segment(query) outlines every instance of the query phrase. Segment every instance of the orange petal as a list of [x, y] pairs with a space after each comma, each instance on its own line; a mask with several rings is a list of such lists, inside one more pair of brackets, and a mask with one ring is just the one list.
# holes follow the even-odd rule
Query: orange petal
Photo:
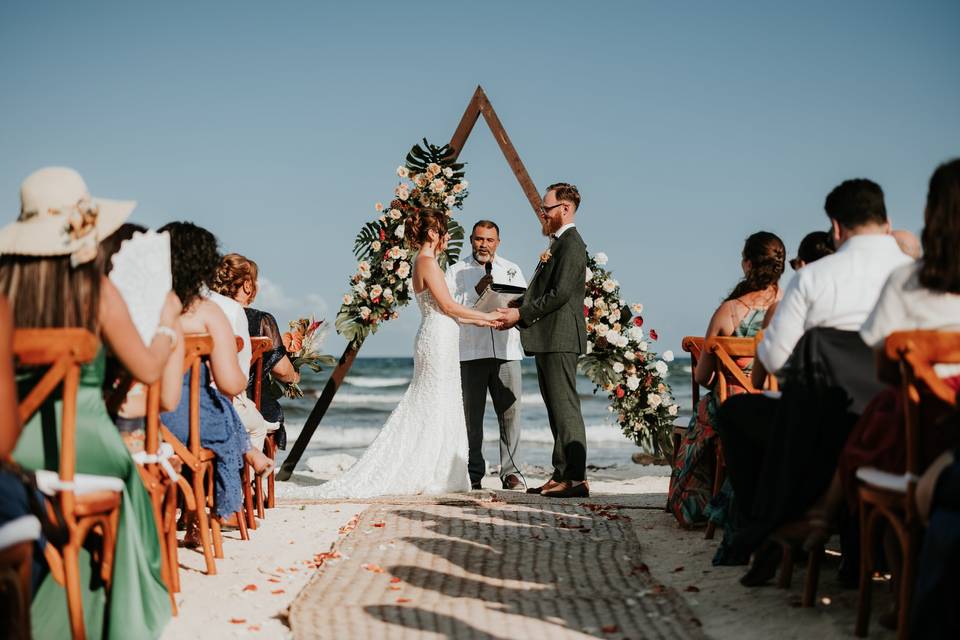
[[247, 584], [249, 585], [244, 586], [242, 590], [242, 591], [246, 592], [247, 591], [257, 591], [258, 587], [256, 585], [252, 584]]
[[397, 598], [396, 602], [401, 604], [410, 602], [410, 600], [409, 598], [399, 597], [401, 598]]
[[277, 590], [272, 590], [271, 593], [273, 595], [277, 595], [285, 593], [285, 590], [283, 589], [275, 589]]
[[244, 618], [230, 618], [229, 621], [232, 624], [244, 624], [246, 623], [246, 619]]

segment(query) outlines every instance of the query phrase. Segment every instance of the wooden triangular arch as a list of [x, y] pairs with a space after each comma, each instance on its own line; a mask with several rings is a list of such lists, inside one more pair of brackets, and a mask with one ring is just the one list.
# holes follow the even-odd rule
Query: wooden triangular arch
[[[498, 144], [535, 214], [541, 207], [541, 197], [482, 87], [478, 85], [449, 143], [454, 152], [454, 160], [458, 157], [481, 114]], [[326, 412], [347, 373], [351, 367], [362, 344], [362, 339], [348, 344], [336, 367], [330, 377], [277, 475], [277, 479], [284, 481], [289, 479], [303, 454], [316, 429]]]

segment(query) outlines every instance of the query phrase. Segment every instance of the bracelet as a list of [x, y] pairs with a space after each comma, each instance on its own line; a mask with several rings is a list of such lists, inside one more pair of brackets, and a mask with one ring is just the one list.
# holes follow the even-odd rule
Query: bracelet
[[167, 326], [161, 325], [156, 328], [155, 334], [167, 336], [171, 342], [171, 351], [175, 349], [177, 345], [178, 341], [178, 337], [176, 332], [171, 328]]

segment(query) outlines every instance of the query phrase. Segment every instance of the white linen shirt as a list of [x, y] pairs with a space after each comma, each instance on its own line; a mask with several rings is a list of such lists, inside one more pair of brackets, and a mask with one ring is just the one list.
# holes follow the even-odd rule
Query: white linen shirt
[[[519, 332], [515, 327], [505, 331], [498, 330], [494, 328], [463, 324], [460, 328], [460, 361], [467, 361], [485, 358], [495, 358], [503, 360], [521, 360], [523, 356]], [[472, 308], [479, 298], [475, 286], [486, 274], [485, 267], [470, 254], [467, 258], [459, 261], [447, 269], [445, 277], [452, 296], [457, 303]], [[526, 287], [527, 283], [519, 267], [515, 264], [495, 254], [491, 273], [495, 283]]]
[[224, 313], [229, 321], [234, 334], [241, 337], [243, 341], [243, 347], [238, 353], [238, 362], [245, 378], [249, 377], [250, 362], [252, 355], [251, 342], [248, 323], [244, 309], [238, 302], [219, 293], [208, 289], [203, 295], [216, 304]]
[[818, 260], [800, 269], [789, 284], [757, 351], [758, 356], [768, 371], [776, 373], [783, 367], [802, 335], [811, 328], [826, 327], [858, 332], [876, 303], [882, 288], [891, 272], [902, 265], [912, 262], [898, 247], [894, 238], [890, 235], [870, 234], [854, 236], [845, 241], [836, 253]]

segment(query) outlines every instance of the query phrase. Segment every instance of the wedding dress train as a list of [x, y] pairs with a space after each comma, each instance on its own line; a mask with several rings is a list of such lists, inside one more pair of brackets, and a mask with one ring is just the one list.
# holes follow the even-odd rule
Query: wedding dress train
[[358, 461], [340, 476], [316, 489], [312, 496], [319, 498], [364, 498], [385, 495], [437, 494], [468, 491], [470, 487], [467, 465], [468, 445], [462, 398], [459, 359], [459, 326], [455, 320], [441, 312], [432, 295], [425, 290], [415, 294], [422, 314], [421, 324], [415, 340], [413, 376], [407, 390], [378, 435]]

